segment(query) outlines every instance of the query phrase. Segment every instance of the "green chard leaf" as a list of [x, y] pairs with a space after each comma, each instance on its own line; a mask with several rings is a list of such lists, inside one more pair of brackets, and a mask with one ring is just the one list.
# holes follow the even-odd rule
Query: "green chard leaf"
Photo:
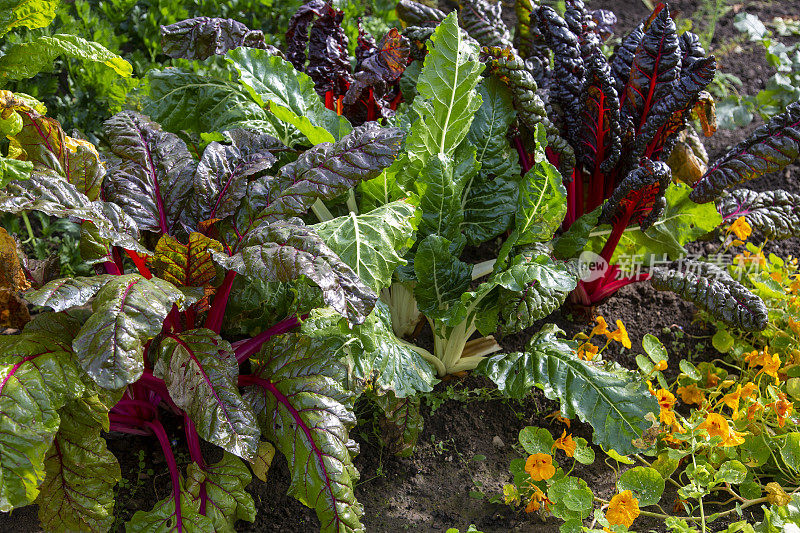
[[0, 156], [0, 189], [5, 188], [6, 185], [13, 180], [24, 180], [29, 178], [34, 167], [32, 163], [28, 161], [21, 161]]
[[407, 263], [401, 256], [409, 247], [413, 239], [415, 223], [414, 219], [415, 207], [406, 201], [396, 201], [377, 208], [365, 214], [357, 215], [351, 213], [347, 216], [339, 217], [312, 227], [341, 260], [352, 268], [362, 281], [376, 292], [390, 284], [392, 275], [397, 267]]
[[163, 379], [173, 401], [189, 415], [203, 439], [218, 445], [230, 453], [248, 460], [255, 456], [260, 435], [253, 412], [240, 395], [237, 383], [239, 373], [237, 361], [230, 344], [210, 329], [196, 329], [163, 338], [159, 347], [159, 356], [153, 369], [154, 375]]
[[158, 278], [148, 280], [137, 274], [116, 276], [99, 291], [92, 305], [93, 313], [79, 331], [73, 342], [76, 357], [81, 366], [98, 385], [107, 389], [118, 389], [139, 379], [144, 369], [143, 357], [144, 345], [161, 331], [164, 320], [174, 304], [180, 304], [185, 296], [171, 284]]
[[743, 216], [752, 228], [762, 233], [766, 238], [780, 240], [800, 236], [800, 195], [794, 194], [781, 190], [758, 192], [747, 189], [738, 189], [724, 194], [717, 200], [717, 206], [725, 222], [732, 222]]
[[208, 532], [215, 531], [214, 523], [211, 518], [200, 514], [200, 501], [194, 499], [190, 493], [186, 491], [184, 480], [180, 479], [179, 483], [180, 489], [179, 497], [180, 521], [176, 509], [175, 499], [172, 492], [166, 497], [155, 504], [151, 511], [137, 511], [126, 525], [125, 533], [167, 533], [197, 531]]
[[101, 275], [90, 277], [65, 278], [52, 281], [37, 290], [27, 292], [24, 297], [31, 304], [48, 307], [58, 312], [74, 307], [85, 305], [104, 286], [118, 277], [113, 275]]
[[313, 80], [306, 74], [296, 70], [291, 64], [265, 50], [249, 48], [238, 48], [227, 53], [226, 57], [239, 73], [241, 83], [245, 85], [252, 98], [282, 121], [290, 124], [304, 134], [312, 145], [340, 140], [353, 129], [346, 118], [325, 107], [315, 90]]
[[612, 448], [623, 454], [635, 453], [637, 449], [632, 443], [651, 425], [645, 418], [648, 413], [657, 413], [659, 409], [656, 401], [641, 380], [623, 374], [607, 372], [578, 359], [573, 352], [575, 344], [558, 338], [558, 334], [563, 332], [550, 323], [531, 338], [526, 352], [496, 355], [483, 360], [475, 371], [492, 379], [503, 393], [512, 398], [522, 398], [535, 386], [543, 390], [549, 399], [559, 400], [561, 411], [566, 418], [576, 417], [594, 427], [593, 438], [594, 442], [606, 448]]
[[14, 28], [25, 27], [31, 29], [35, 29], [45, 27], [49, 25], [55, 17], [58, 0], [3, 0], [0, 4], [0, 38]]
[[420, 244], [415, 256], [414, 267], [417, 283], [414, 292], [419, 308], [425, 315], [433, 318], [443, 315], [455, 303], [460, 301], [463, 293], [467, 291], [472, 280], [472, 267], [458, 259], [457, 255], [453, 253], [452, 244], [449, 240], [437, 235], [429, 235]]
[[58, 411], [69, 401], [79, 398], [84, 392], [80, 369], [76, 366], [71, 344], [58, 336], [42, 332], [31, 333], [24, 332], [20, 335], [0, 336], [0, 411], [4, 414], [0, 420], [0, 511], [5, 512], [32, 503], [39, 493], [39, 487], [46, 478], [45, 458], [59, 428], [60, 418]]
[[110, 529], [114, 520], [114, 487], [122, 477], [118, 460], [107, 448], [105, 439], [101, 437], [101, 430], [109, 430], [108, 409], [95, 396], [69, 402], [59, 412], [61, 420], [60, 427], [45, 460], [46, 478], [37, 499], [41, 523], [47, 531], [81, 531], [104, 532]]
[[201, 501], [201, 488], [205, 488], [206, 501], [205, 514], [213, 523], [213, 531], [220, 533], [234, 533], [234, 526], [237, 520], [243, 520], [254, 522], [256, 515], [255, 503], [252, 497], [244, 488], [251, 482], [252, 477], [245, 463], [235, 456], [229, 453], [225, 453], [220, 461], [202, 468], [195, 463], [191, 463], [187, 468], [186, 490], [194, 500]]
[[399, 457], [410, 457], [414, 453], [424, 421], [420, 412], [420, 396], [411, 396], [404, 398], [398, 398], [391, 391], [385, 394], [381, 395], [371, 394], [370, 398], [379, 406], [384, 415], [380, 422], [381, 433], [380, 438], [383, 444], [388, 447], [389, 451]]
[[18, 80], [30, 78], [45, 69], [52, 66], [55, 59], [61, 56], [99, 63], [103, 64], [112, 69], [119, 75], [125, 77], [130, 77], [132, 73], [132, 67], [129, 63], [100, 44], [71, 34], [57, 34], [50, 36], [41, 36], [25, 42], [12, 45], [5, 50], [5, 54], [0, 57], [0, 82], [7, 80]]
[[512, 149], [507, 137], [509, 127], [516, 118], [511, 91], [508, 86], [495, 77], [485, 77], [478, 85], [477, 90], [483, 102], [475, 115], [466, 138], [477, 150], [477, 160], [482, 163], [476, 182], [482, 183], [498, 178], [509, 181], [518, 179], [520, 174], [519, 158]]
[[359, 473], [352, 464], [351, 451], [354, 445], [347, 435], [356, 422], [352, 407], [354, 396], [340, 385], [344, 376], [344, 367], [329, 357], [334, 348], [329, 340], [315, 339], [295, 334], [274, 336], [251, 361], [255, 366], [253, 384], [244, 388], [243, 396], [252, 406], [257, 415], [263, 433], [287, 458], [292, 478], [289, 493], [306, 505], [315, 508], [321, 523], [321, 531], [327, 533], [364, 532], [360, 520], [364, 510], [354, 496], [353, 487]]

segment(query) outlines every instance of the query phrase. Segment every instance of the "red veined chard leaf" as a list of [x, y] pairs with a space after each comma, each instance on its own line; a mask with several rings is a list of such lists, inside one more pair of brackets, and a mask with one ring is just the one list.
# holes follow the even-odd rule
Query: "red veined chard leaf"
[[25, 294], [25, 299], [32, 304], [49, 307], [57, 312], [84, 305], [105, 285], [117, 277], [112, 275], [101, 275], [89, 277], [63, 278], [51, 281], [38, 290], [30, 291]]
[[512, 47], [511, 36], [502, 17], [502, 2], [493, 3], [489, 0], [464, 0], [460, 5], [459, 16], [460, 26], [466, 30], [468, 34], [479, 42], [483, 46]]
[[582, 106], [580, 140], [581, 144], [581, 161], [588, 172], [604, 171], [609, 172], [618, 162], [621, 154], [620, 112], [618, 96], [608, 64], [600, 53], [592, 57], [587, 66], [587, 73], [582, 94]]
[[153, 267], [157, 275], [176, 286], [193, 287], [204, 287], [210, 285], [217, 276], [217, 270], [211, 258], [211, 250], [222, 251], [222, 245], [217, 241], [197, 232], [189, 233], [188, 244], [183, 244], [177, 239], [168, 235], [163, 235], [159, 240], [156, 246], [153, 258]]
[[321, 523], [321, 531], [327, 533], [348, 533], [365, 531], [360, 522], [363, 511], [353, 492], [353, 486], [358, 477], [358, 472], [352, 463], [351, 455], [355, 445], [349, 438], [348, 431], [356, 422], [352, 408], [353, 394], [341, 386], [345, 375], [343, 365], [330, 357], [332, 347], [329, 341], [292, 334], [273, 337], [251, 361], [255, 364], [254, 376], [242, 376], [240, 383], [245, 386], [243, 396], [253, 407], [265, 436], [287, 457], [292, 478], [289, 493], [316, 510]]
[[0, 420], [0, 511], [6, 512], [33, 502], [45, 477], [45, 458], [61, 422], [58, 411], [66, 402], [80, 397], [84, 390], [80, 369], [76, 366], [72, 346], [58, 336], [42, 332], [31, 334], [24, 332], [20, 335], [0, 336], [0, 410], [3, 414]]
[[46, 531], [81, 531], [104, 532], [110, 529], [114, 521], [114, 488], [121, 478], [121, 471], [117, 459], [107, 448], [105, 439], [101, 437], [101, 430], [109, 430], [108, 409], [94, 396], [69, 402], [59, 412], [61, 420], [59, 429], [45, 460], [46, 477], [37, 500], [41, 522]]
[[234, 531], [234, 526], [237, 520], [246, 520], [252, 523], [257, 515], [253, 498], [245, 489], [252, 479], [250, 472], [243, 462], [235, 456], [229, 453], [225, 453], [220, 461], [202, 468], [195, 463], [191, 463], [187, 468], [186, 490], [201, 506], [205, 503], [205, 514], [214, 524], [214, 531]]
[[139, 275], [130, 274], [116, 277], [105, 285], [98, 293], [92, 305], [93, 313], [82, 327], [73, 342], [76, 357], [81, 366], [98, 385], [107, 389], [118, 389], [139, 379], [144, 369], [143, 357], [144, 345], [161, 331], [164, 320], [174, 304], [182, 302], [185, 296], [171, 284], [158, 278], [146, 279]]
[[238, 363], [229, 343], [210, 329], [197, 329], [165, 337], [160, 344], [158, 358], [154, 366], [153, 373], [164, 380], [171, 397], [177, 406], [185, 411], [194, 423], [200, 436], [235, 455], [249, 460], [255, 456], [260, 435], [253, 412], [240, 395], [237, 385]]
[[586, 62], [599, 51], [600, 43], [600, 37], [596, 24], [591, 15], [586, 9], [583, 0], [567, 0], [564, 18], [570, 31], [577, 36], [583, 61]]
[[636, 51], [644, 36], [645, 23], [641, 23], [623, 38], [610, 60], [611, 70], [615, 80], [615, 86], [619, 94], [623, 93], [628, 82]]
[[789, 105], [783, 113], [775, 116], [766, 124], [756, 129], [751, 135], [713, 163], [695, 187], [690, 197], [694, 202], [703, 203], [712, 201], [726, 188], [782, 169], [800, 157], [800, 101]]
[[671, 170], [664, 162], [654, 162], [648, 159], [644, 159], [639, 167], [628, 174], [616, 188], [610, 198], [603, 206], [599, 220], [600, 224], [618, 223], [621, 219], [627, 227], [627, 221], [635, 221], [643, 231], [653, 225], [663, 212], [666, 206], [664, 195], [671, 181]]
[[179, 484], [180, 488], [179, 497], [180, 520], [176, 511], [175, 496], [171, 493], [165, 498], [156, 503], [151, 511], [137, 511], [126, 525], [126, 533], [174, 533], [210, 532], [216, 531], [212, 520], [200, 513], [200, 501], [194, 499], [190, 493], [185, 490], [182, 478]]
[[653, 108], [674, 89], [674, 82], [679, 78], [681, 69], [681, 55], [675, 23], [670, 16], [668, 9], [662, 8], [655, 16], [645, 30], [644, 35], [635, 52], [621, 107], [624, 116], [632, 120], [635, 132], [640, 133]]
[[794, 194], [781, 190], [758, 192], [747, 189], [738, 189], [724, 194], [717, 200], [717, 207], [725, 222], [730, 223], [743, 216], [754, 230], [760, 231], [767, 239], [780, 240], [800, 236], [800, 195]]
[[761, 331], [767, 326], [768, 311], [764, 303], [758, 296], [736, 281], [724, 270], [712, 264], [684, 259], [680, 268], [672, 269], [658, 267], [651, 271], [651, 283], [657, 290], [674, 292], [725, 323], [749, 331]]
[[438, 9], [412, 0], [399, 0], [396, 7], [396, 11], [399, 19], [409, 26], [424, 26], [429, 25], [434, 26], [444, 20], [446, 14]]
[[163, 52], [170, 57], [203, 60], [213, 55], [221, 55], [232, 49], [239, 47], [258, 48], [265, 49], [264, 35], [261, 31], [249, 29], [246, 25], [232, 19], [197, 17], [160, 27]]
[[195, 168], [194, 161], [184, 142], [176, 135], [162, 131], [159, 125], [140, 114], [130, 111], [123, 111], [105, 122], [104, 129], [115, 157], [110, 162], [104, 189], [107, 200], [117, 204], [134, 219], [140, 229], [163, 233], [172, 233], [191, 194], [191, 177]]
[[681, 54], [681, 64], [682, 72], [690, 68], [698, 61], [706, 57], [706, 53], [700, 41], [699, 36], [691, 32], [687, 31], [679, 35], [679, 43]]
[[374, 292], [362, 282], [355, 272], [334, 253], [310, 227], [284, 222], [276, 222], [260, 226], [251, 232], [242, 242], [239, 252], [232, 256], [211, 252], [216, 261], [225, 268], [254, 279], [285, 282], [305, 276], [321, 288], [325, 302], [353, 323], [362, 323], [373, 307], [377, 298]]

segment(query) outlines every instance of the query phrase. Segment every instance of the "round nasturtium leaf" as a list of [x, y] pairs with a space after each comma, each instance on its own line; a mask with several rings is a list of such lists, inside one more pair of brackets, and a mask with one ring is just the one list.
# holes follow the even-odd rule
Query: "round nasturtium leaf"
[[665, 488], [665, 481], [655, 468], [639, 466], [625, 471], [620, 477], [617, 483], [617, 489], [621, 492], [629, 489], [639, 501], [639, 506], [642, 507], [658, 503]]
[[796, 432], [792, 432], [787, 435], [783, 446], [780, 450], [780, 454], [786, 465], [795, 470], [800, 470], [800, 433]]
[[547, 429], [530, 426], [527, 426], [520, 431], [519, 438], [520, 443], [528, 454], [542, 453], [551, 454], [552, 447], [554, 443], [554, 439]]
[[668, 360], [668, 356], [667, 351], [662, 342], [658, 338], [653, 335], [648, 333], [643, 337], [642, 342], [643, 349], [654, 363], [658, 363], [663, 360]]
[[731, 460], [722, 464], [715, 475], [715, 480], [719, 482], [725, 482], [739, 485], [745, 480], [748, 472], [747, 467], [738, 460]]
[[732, 349], [734, 343], [734, 339], [727, 330], [721, 329], [716, 332], [712, 338], [712, 343], [715, 349], [722, 353], [726, 353]]

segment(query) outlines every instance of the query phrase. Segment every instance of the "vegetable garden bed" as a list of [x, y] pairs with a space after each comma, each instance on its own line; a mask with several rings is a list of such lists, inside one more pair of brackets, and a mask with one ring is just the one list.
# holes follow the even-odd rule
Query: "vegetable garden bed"
[[[341, 17], [360, 13], [351, 6], [342, 13], [317, 0], [263, 23], [264, 30], [289, 27], [287, 48], [239, 23], [195, 19], [163, 28], [160, 44], [143, 32], [151, 63], [117, 42], [102, 43], [132, 60], [148, 83], [108, 92], [106, 122], [65, 116], [64, 100], [53, 100], [44, 75], [15, 69], [16, 45], [41, 38], [36, 32], [12, 34], [0, 52], [0, 73], [15, 81], [0, 92], [4, 189], [0, 201], [8, 227], [32, 262], [5, 259], [6, 292], [23, 295], [35, 320], [12, 325], [0, 349], [1, 381], [0, 407], [33, 401], [41, 415], [0, 424], [0, 506], [0, 531], [126, 530], [131, 531], [467, 531], [577, 531], [586, 528], [644, 531], [733, 530], [779, 531], [800, 521], [800, 436], [793, 401], [800, 359], [794, 266], [777, 258], [799, 257], [797, 137], [800, 103], [789, 107], [800, 61], [779, 55], [800, 41], [800, 28], [780, 30], [775, 18], [797, 19], [793, 1], [720, 5], [713, 36], [711, 2], [683, 1], [650, 9], [639, 0], [587, 2], [587, 10], [610, 9], [619, 17], [609, 42], [600, 18], [574, 42], [564, 36], [577, 19], [539, 10], [539, 38], [514, 42], [502, 25], [523, 32], [512, 5], [498, 11], [482, 0], [467, 4], [479, 17], [451, 15], [407, 2], [399, 10], [405, 37], [390, 7], [372, 2], [365, 23], [376, 39]], [[585, 249], [613, 264], [626, 252], [674, 255], [676, 245], [705, 262], [722, 249], [740, 264], [759, 260], [768, 272], [741, 285], [725, 276], [698, 296], [699, 280], [679, 269], [641, 275], [583, 279], [577, 259]], [[710, 41], [711, 58], [686, 38], [670, 92], [659, 95], [652, 72], [638, 82], [615, 79], [617, 67], [597, 58], [644, 21], [656, 43], [690, 30]], [[767, 209], [788, 198], [786, 223], [744, 218], [744, 211], [706, 202], [744, 182], [741, 166], [720, 178], [729, 151], [777, 114], [771, 138], [777, 172], [755, 171], [744, 187], [760, 193], [784, 189], [787, 196], [765, 198]], [[702, 138], [711, 169], [697, 186], [661, 154], [684, 125], [707, 126], [706, 86], [716, 93], [719, 124], [736, 126]], [[590, 140], [575, 133], [587, 94], [632, 122], [618, 121]], [[75, 53], [67, 47], [60, 53], [97, 64], [102, 76], [130, 75], [130, 65], [110, 50]], [[69, 239], [38, 241], [54, 219], [19, 219], [34, 210], [77, 221]], [[551, 68], [563, 83], [549, 86], [546, 107], [532, 95], [531, 82]], [[62, 275], [86, 276], [62, 283], [38, 262], [61, 244]], [[677, 95], [666, 120], [652, 119], [664, 94]], [[60, 89], [84, 99], [71, 85], [78, 75], [64, 66]], [[713, 86], [714, 71], [741, 77], [741, 84]], [[55, 374], [76, 377], [74, 391], [53, 386]], [[92, 142], [66, 136], [64, 123], [79, 127]], [[48, 26], [48, 2], [40, 2], [41, 20], [17, 26]], [[538, 47], [560, 50], [551, 66]], [[663, 222], [690, 213], [693, 218], [684, 226]], [[345, 33], [356, 45], [353, 59], [343, 43]], [[61, 451], [91, 446], [89, 457]], [[44, 355], [53, 367], [26, 366]], [[115, 321], [125, 322], [129, 337], [116, 334]], [[255, 29], [258, 20], [229, 13]], [[97, 468], [87, 479], [74, 472]], [[784, 78], [768, 80], [778, 66]]]

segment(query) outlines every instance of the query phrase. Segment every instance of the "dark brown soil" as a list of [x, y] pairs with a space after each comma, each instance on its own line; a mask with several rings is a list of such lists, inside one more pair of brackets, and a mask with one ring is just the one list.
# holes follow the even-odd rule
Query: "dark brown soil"
[[[529, 424], [547, 428], [559, 437], [562, 427], [544, 418], [558, 407], [537, 392], [521, 403], [492, 398], [492, 386], [483, 379], [470, 377], [461, 382], [440, 383], [432, 397], [442, 400], [451, 388], [451, 396], [469, 398], [467, 402], [449, 398], [433, 411], [429, 400], [424, 406], [425, 426], [416, 455], [404, 460], [387, 454], [380, 446], [371, 408], [365, 401], [358, 404], [360, 424], [350, 433], [362, 448], [354, 463], [362, 474], [355, 493], [365, 509], [364, 522], [368, 532], [379, 533], [400, 531], [441, 532], [452, 526], [465, 530], [471, 522], [486, 533], [558, 531], [559, 521], [552, 518], [543, 523], [540, 519], [488, 501], [511, 479], [507, 469], [511, 460], [523, 454], [516, 444], [519, 430]], [[633, 354], [641, 350], [641, 338], [647, 333], [657, 334], [668, 346], [673, 367], [682, 358], [707, 358], [711, 331], [694, 321], [695, 307], [668, 293], [658, 293], [647, 284], [630, 285], [593, 311], [610, 320], [622, 319], [633, 341], [633, 349], [617, 356], [619, 363], [634, 368]], [[239, 523], [238, 531], [300, 533], [318, 531], [319, 524], [313, 511], [287, 495], [289, 473], [285, 460], [279, 456], [274, 461], [267, 484], [256, 481], [250, 487], [259, 512], [255, 524]], [[168, 481], [164, 475], [146, 476], [139, 481], [138, 450], [143, 450], [148, 463], [160, 473], [160, 451], [148, 439], [113, 439], [110, 444], [133, 488], [120, 492], [120, 518], [128, 518], [137, 508], [149, 508], [169, 491]], [[732, 25], [733, 10], [719, 21], [712, 48], [726, 48], [718, 57], [722, 69], [736, 74], [743, 80], [742, 94], [755, 94], [773, 72], [765, 63], [762, 47], [742, 42], [741, 53], [728, 52], [730, 43], [740, 37]], [[641, 0], [588, 1], [590, 8], [611, 8], [619, 17], [618, 34], [627, 32], [649, 13]], [[602, 461], [603, 453], [598, 449], [596, 466], [577, 468], [573, 473], [584, 478], [597, 496], [608, 498], [614, 493], [614, 474]], [[0, 513], [0, 531], [28, 533], [39, 529], [34, 505], [8, 514]], [[784, 0], [738, 4], [738, 8], [758, 14], [764, 21], [776, 16], [797, 16], [795, 1]], [[591, 328], [587, 311], [566, 307], [546, 319], [561, 326], [569, 336]], [[747, 186], [759, 190], [781, 188], [800, 193], [799, 167], [795, 165], [784, 173], [752, 182]], [[758, 119], [750, 127], [735, 131], [720, 131], [706, 143], [713, 160], [759, 125]], [[797, 239], [772, 245], [767, 249], [781, 255], [800, 255], [800, 243]], [[696, 0], [672, 1], [671, 10], [683, 17], [691, 17], [700, 3]], [[521, 349], [531, 334], [526, 333], [501, 339], [506, 350]], [[662, 522], [640, 518], [634, 526], [637, 531], [665, 530]], [[591, 428], [574, 420], [572, 434], [591, 440]], [[675, 493], [664, 496], [661, 507], [671, 509]], [[722, 522], [711, 524], [710, 531], [718, 531], [726, 527]]]

